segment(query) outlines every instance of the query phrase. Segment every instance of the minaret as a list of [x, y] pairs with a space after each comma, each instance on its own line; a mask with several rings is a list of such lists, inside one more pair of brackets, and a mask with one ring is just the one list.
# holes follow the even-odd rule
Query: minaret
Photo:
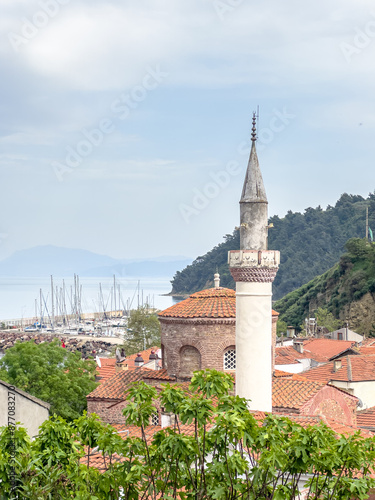
[[273, 356], [272, 333], [272, 283], [276, 275], [280, 260], [280, 252], [267, 250], [268, 246], [268, 203], [256, 151], [256, 118], [254, 112], [253, 116], [252, 139], [252, 146], [240, 203], [240, 250], [230, 251], [228, 257], [230, 271], [236, 283], [236, 394], [250, 400], [249, 408], [253, 410], [272, 412], [272, 360]]

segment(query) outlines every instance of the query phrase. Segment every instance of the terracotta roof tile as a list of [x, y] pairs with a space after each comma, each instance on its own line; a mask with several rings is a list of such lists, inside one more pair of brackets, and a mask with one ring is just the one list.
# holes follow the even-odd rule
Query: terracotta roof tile
[[355, 382], [375, 380], [375, 355], [351, 355], [340, 358], [341, 363], [341, 367], [334, 371], [334, 361], [318, 367], [310, 369], [303, 374], [307, 379], [326, 383], [330, 381], [351, 381]]
[[306, 359], [307, 357], [305, 353], [300, 353], [292, 346], [278, 346], [275, 350], [275, 365], [298, 364], [300, 359]]
[[325, 384], [320, 383], [308, 380], [298, 380], [290, 378], [274, 378], [273, 380], [272, 403], [273, 409], [280, 408], [293, 409], [298, 410], [320, 390]]
[[[219, 287], [220, 288], [212, 288], [200, 291], [193, 294], [188, 298], [159, 313], [159, 318], [165, 318], [169, 317], [174, 318], [236, 318], [236, 302], [235, 291], [231, 289]], [[279, 315], [276, 311], [272, 311], [273, 316]]]
[[359, 348], [360, 354], [365, 354], [363, 355], [371, 354], [375, 354], [375, 346], [371, 345], [372, 346], [364, 346]]
[[308, 357], [317, 361], [325, 362], [332, 358], [341, 354], [352, 347], [356, 345], [356, 341], [347, 341], [331, 339], [319, 338], [314, 338], [306, 341], [303, 344], [304, 353], [306, 358]]
[[145, 369], [141, 368], [136, 369], [138, 370], [124, 370], [114, 374], [113, 376], [106, 380], [90, 393], [86, 398], [95, 398], [115, 400], [124, 400], [125, 387], [126, 389], [130, 383], [143, 379], [143, 373]]
[[176, 378], [168, 376], [166, 369], [156, 370], [151, 370], [144, 367], [141, 367], [133, 370], [123, 370], [116, 373], [110, 378], [106, 380], [87, 396], [87, 398], [118, 400], [124, 400], [125, 394], [129, 385], [133, 382], [145, 379], [168, 381], [173, 382]]
[[[100, 383], [101, 383], [111, 377], [116, 373], [115, 369], [116, 361], [116, 357], [110, 358], [100, 358], [101, 363], [101, 367], [97, 367], [97, 371], [100, 378], [101, 377]], [[126, 357], [124, 363], [128, 365], [128, 370], [133, 370], [137, 367], [134, 364], [135, 358], [137, 357], [137, 353], [131, 355]], [[141, 355], [145, 362], [148, 362], [150, 354], [152, 350], [159, 350], [159, 348], [155, 346], [140, 352]]]
[[375, 406], [368, 408], [357, 412], [357, 425], [362, 428], [369, 429], [375, 432]]

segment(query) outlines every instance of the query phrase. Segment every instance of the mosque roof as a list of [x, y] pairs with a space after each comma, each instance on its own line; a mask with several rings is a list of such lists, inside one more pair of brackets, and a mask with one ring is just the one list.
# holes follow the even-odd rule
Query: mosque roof
[[[219, 318], [231, 318], [235, 319], [236, 315], [236, 295], [234, 290], [221, 287], [202, 290], [191, 295], [190, 297], [178, 303], [159, 313], [159, 318]], [[273, 316], [278, 315], [276, 311], [272, 311]]]

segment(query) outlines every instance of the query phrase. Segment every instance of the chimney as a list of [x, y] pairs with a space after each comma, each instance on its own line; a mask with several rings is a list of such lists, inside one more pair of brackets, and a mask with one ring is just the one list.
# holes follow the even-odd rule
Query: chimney
[[173, 413], [169, 413], [165, 412], [164, 408], [161, 408], [161, 426], [162, 428], [169, 427], [173, 426], [175, 423], [175, 416]]
[[341, 368], [342, 368], [342, 360], [340, 359], [336, 359], [335, 361], [334, 359], [333, 366], [333, 371], [336, 372]]
[[287, 329], [287, 337], [289, 338], [293, 338], [295, 335], [295, 327], [292, 326], [288, 326]]
[[116, 373], [122, 371], [128, 370], [128, 365], [126, 363], [122, 362], [120, 363], [115, 363], [115, 371]]
[[152, 350], [150, 355], [149, 357], [149, 361], [156, 360], [158, 359], [158, 357], [156, 353], [155, 354], [155, 350]]
[[140, 353], [137, 353], [137, 357], [135, 359], [134, 363], [136, 367], [140, 367], [143, 366], [144, 362], [144, 361]]
[[215, 272], [214, 277], [215, 288], [220, 288], [220, 276], [217, 272], [216, 274]]
[[304, 349], [303, 348], [303, 341], [299, 341], [295, 340], [293, 342], [293, 346], [296, 351], [300, 353], [303, 353]]

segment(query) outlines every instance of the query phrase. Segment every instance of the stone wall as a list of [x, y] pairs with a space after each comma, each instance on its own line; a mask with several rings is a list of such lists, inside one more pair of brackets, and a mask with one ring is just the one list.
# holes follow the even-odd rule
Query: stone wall
[[[224, 369], [224, 351], [235, 346], [235, 319], [190, 319], [168, 318], [159, 318], [161, 325], [161, 338], [163, 358], [163, 367], [167, 369], [170, 375], [176, 375], [179, 380], [186, 380], [197, 369], [215, 369], [220, 371]], [[276, 328], [278, 316], [274, 315], [272, 319], [273, 363], [274, 368], [276, 333]]]
[[196, 369], [209, 369], [224, 370], [224, 351], [230, 347], [235, 345], [235, 320], [231, 319], [195, 320], [197, 319], [185, 320], [160, 318], [161, 326], [161, 337], [164, 366], [170, 375], [176, 375], [179, 380], [184, 380], [191, 377], [192, 372]]

